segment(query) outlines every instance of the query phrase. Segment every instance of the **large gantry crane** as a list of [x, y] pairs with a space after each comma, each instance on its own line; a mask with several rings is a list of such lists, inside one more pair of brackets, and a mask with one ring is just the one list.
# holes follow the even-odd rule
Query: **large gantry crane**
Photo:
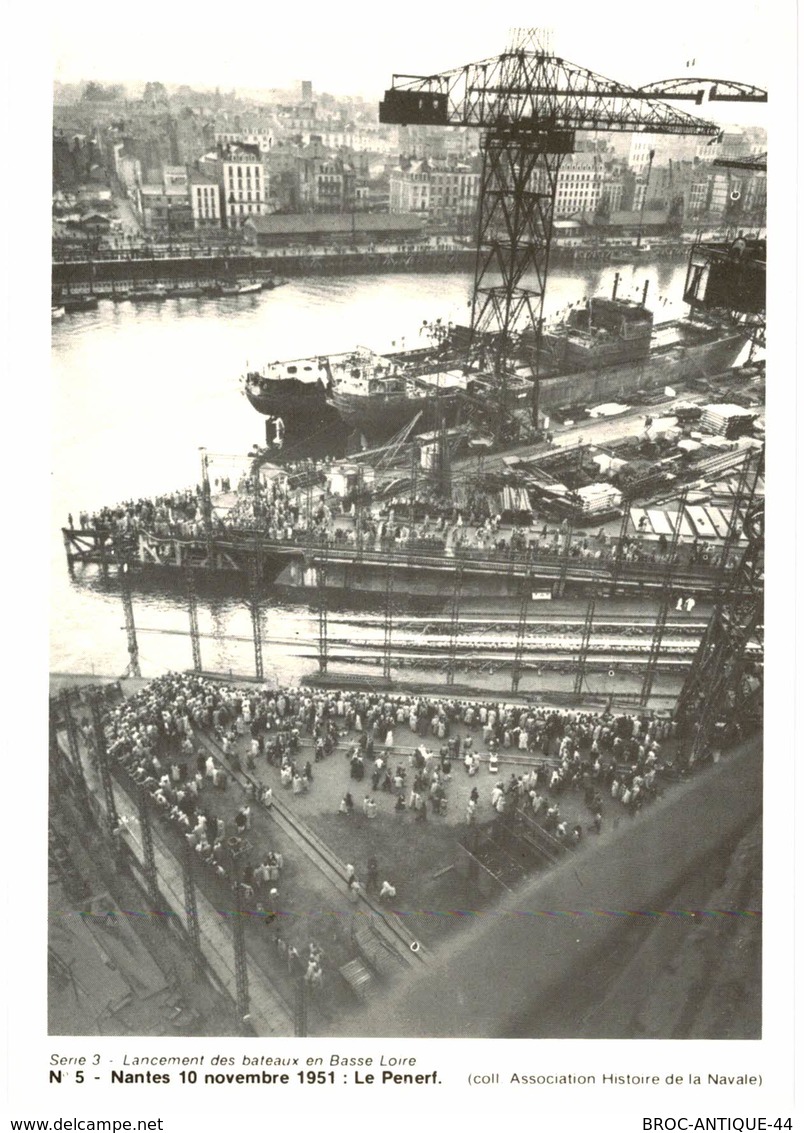
[[470, 348], [476, 357], [482, 352], [492, 374], [500, 431], [519, 341], [534, 342], [534, 412], [537, 407], [541, 332], [558, 175], [564, 157], [574, 151], [576, 131], [718, 136], [719, 127], [658, 100], [665, 91], [674, 99], [742, 101], [767, 97], [755, 87], [713, 80], [672, 80], [642, 88], [628, 87], [551, 54], [546, 35], [535, 29], [518, 29], [509, 48], [499, 56], [429, 76], [395, 75], [379, 107], [380, 122], [399, 125], [474, 126], [484, 130]]
[[[691, 77], [670, 79], [633, 89], [552, 55], [546, 35], [534, 29], [519, 29], [502, 55], [430, 76], [395, 75], [379, 107], [380, 122], [399, 125], [474, 126], [484, 130], [470, 348], [485, 354], [496, 395], [498, 437], [505, 418], [507, 389], [523, 339], [534, 342], [534, 416], [537, 406], [542, 322], [558, 177], [563, 158], [574, 151], [576, 131], [719, 136], [721, 128], [667, 104], [671, 102], [767, 102], [766, 91], [744, 83]], [[762, 622], [762, 508], [752, 500], [745, 526], [748, 543], [732, 580], [717, 604], [676, 710], [681, 723], [694, 731], [692, 761], [703, 757], [725, 713], [750, 700], [755, 709], [761, 698], [761, 681], [746, 670], [747, 646]], [[751, 258], [742, 244], [726, 250], [729, 297], [709, 295], [708, 283], [713, 252], [700, 264], [691, 257], [684, 299], [694, 306], [734, 306], [737, 313], [764, 308], [764, 274], [744, 270]], [[733, 302], [734, 267], [739, 267], [740, 298]]]

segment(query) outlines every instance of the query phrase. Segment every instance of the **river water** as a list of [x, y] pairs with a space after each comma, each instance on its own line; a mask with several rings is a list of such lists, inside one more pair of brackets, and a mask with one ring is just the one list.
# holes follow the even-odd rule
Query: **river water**
[[[240, 378], [248, 366], [365, 346], [377, 349], [419, 345], [422, 321], [438, 318], [469, 324], [472, 276], [455, 273], [299, 278], [271, 292], [216, 300], [171, 300], [150, 306], [101, 301], [97, 311], [66, 316], [52, 326], [52, 469], [50, 667], [55, 672], [122, 674], [128, 662], [122, 607], [114, 578], [105, 583], [96, 570], [78, 570], [70, 580], [59, 530], [69, 515], [134, 497], [149, 496], [198, 483], [202, 444], [212, 455], [209, 473], [229, 468], [264, 436], [263, 421], [240, 392]], [[145, 677], [192, 665], [186, 604], [180, 592], [155, 587], [147, 594], [134, 593], [141, 669]], [[249, 674], [254, 666], [250, 617], [241, 600], [206, 593], [198, 605], [203, 668]], [[288, 642], [316, 642], [318, 617], [305, 604], [270, 593], [265, 603], [265, 676], [292, 681], [317, 667], [312, 659], [288, 655]], [[620, 296], [639, 298], [645, 279], [650, 282], [648, 303], [659, 322], [682, 314], [683, 263], [620, 267]], [[544, 313], [548, 318], [585, 296], [611, 292], [614, 268], [575, 270], [557, 267], [551, 275]]]

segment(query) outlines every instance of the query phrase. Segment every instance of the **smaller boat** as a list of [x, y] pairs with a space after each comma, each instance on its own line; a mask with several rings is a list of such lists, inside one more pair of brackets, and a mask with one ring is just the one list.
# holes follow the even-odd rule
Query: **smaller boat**
[[118, 290], [112, 292], [109, 297], [113, 303], [128, 301], [130, 297], [130, 293], [127, 291], [116, 291]]
[[51, 320], [55, 321], [64, 317], [65, 311], [64, 306], [59, 306], [51, 305]]
[[69, 295], [61, 298], [60, 303], [66, 313], [78, 313], [83, 311], [94, 310], [98, 308], [98, 298], [93, 295]]
[[237, 296], [256, 293], [262, 291], [262, 285], [258, 282], [248, 282], [236, 281], [221, 284], [220, 294], [224, 296]]
[[159, 302], [164, 301], [167, 297], [167, 291], [162, 285], [157, 285], [150, 288], [132, 290], [129, 295], [131, 302]]
[[172, 297], [177, 298], [203, 298], [206, 293], [204, 289], [200, 287], [176, 288], [172, 293]]

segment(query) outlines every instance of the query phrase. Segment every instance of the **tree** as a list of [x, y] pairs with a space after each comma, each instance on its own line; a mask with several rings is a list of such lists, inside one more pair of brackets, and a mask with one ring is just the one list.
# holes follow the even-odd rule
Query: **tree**
[[143, 94], [143, 102], [151, 103], [153, 106], [157, 103], [167, 104], [168, 100], [168, 94], [164, 85], [160, 82], [147, 82]]
[[84, 89], [82, 96], [83, 101], [101, 102], [118, 101], [123, 98], [123, 88], [118, 85], [113, 85], [105, 86], [99, 82], [89, 81]]
[[668, 213], [667, 220], [667, 230], [677, 233], [681, 232], [683, 224], [684, 202], [683, 195], [680, 194], [673, 197]]
[[598, 201], [594, 213], [594, 217], [595, 223], [601, 225], [606, 223], [610, 217], [611, 211], [609, 198], [607, 194], [602, 194]]

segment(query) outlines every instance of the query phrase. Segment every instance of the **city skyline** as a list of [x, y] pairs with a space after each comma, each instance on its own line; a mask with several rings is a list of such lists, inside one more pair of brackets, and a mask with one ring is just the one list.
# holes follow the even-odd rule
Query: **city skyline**
[[[391, 84], [393, 73], [433, 74], [501, 53], [509, 42], [511, 26], [533, 23], [540, 13], [513, 4], [502, 20], [471, 14], [458, 23], [442, 7], [409, 6], [393, 31], [393, 43], [378, 23], [376, 9], [356, 0], [337, 10], [316, 12], [317, 39], [313, 42], [299, 17], [284, 15], [280, 21], [264, 12], [252, 17], [248, 46], [231, 50], [214, 29], [199, 25], [176, 27], [178, 12], [161, 12], [158, 23], [147, 18], [152, 5], [147, 1], [142, 20], [110, 48], [105, 26], [99, 24], [88, 37], [70, 19], [54, 14], [51, 36], [53, 75], [62, 82], [95, 81], [134, 83], [147, 81], [251, 90], [292, 88], [305, 79], [311, 79], [317, 91], [376, 99]], [[618, 8], [621, 35], [605, 34], [600, 14], [583, 0], [577, 18], [552, 27], [554, 53], [609, 78], [635, 85], [685, 75], [736, 80], [765, 86], [768, 77], [767, 26], [752, 0], [733, 5], [708, 5], [703, 13], [687, 0], [673, 8], [673, 21], [646, 22], [644, 6], [629, 3]], [[725, 107], [706, 107], [716, 121], [730, 121], [735, 109], [727, 103]], [[760, 122], [745, 108], [741, 108], [740, 123], [750, 125]], [[369, 52], [365, 41], [375, 26], [378, 32]]]

